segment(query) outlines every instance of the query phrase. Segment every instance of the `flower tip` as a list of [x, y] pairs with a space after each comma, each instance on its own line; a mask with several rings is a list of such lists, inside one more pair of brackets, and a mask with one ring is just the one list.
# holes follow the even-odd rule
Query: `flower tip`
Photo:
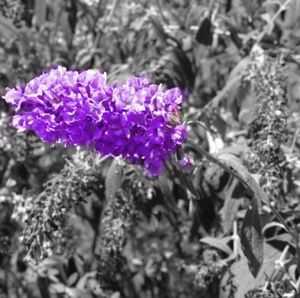
[[182, 158], [184, 159], [179, 160], [178, 163], [180, 170], [184, 172], [185, 173], [191, 173], [193, 171], [195, 164], [192, 156], [188, 155], [186, 155]]

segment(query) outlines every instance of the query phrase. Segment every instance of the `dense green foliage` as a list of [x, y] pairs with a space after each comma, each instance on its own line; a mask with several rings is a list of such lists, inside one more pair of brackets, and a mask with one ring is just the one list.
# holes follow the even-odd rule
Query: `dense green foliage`
[[296, 0], [237, 0], [148, 1], [62, 0], [0, 0], [0, 97], [7, 87], [22, 84], [55, 65], [62, 65], [72, 69], [95, 68], [107, 72], [109, 82], [121, 82], [129, 77], [142, 74], [169, 87], [179, 86], [187, 95], [182, 107], [182, 118], [188, 128], [189, 138], [183, 149], [194, 158], [193, 172], [183, 174], [174, 155], [167, 163], [164, 173], [156, 178], [148, 177], [141, 168], [129, 165], [119, 158], [102, 157], [87, 149], [45, 145], [34, 134], [18, 133], [10, 126], [11, 111], [3, 100], [0, 107], [0, 298], [93, 298], [139, 298], [201, 298], [300, 297], [300, 245], [299, 236], [300, 154], [299, 125], [300, 113], [300, 2]]

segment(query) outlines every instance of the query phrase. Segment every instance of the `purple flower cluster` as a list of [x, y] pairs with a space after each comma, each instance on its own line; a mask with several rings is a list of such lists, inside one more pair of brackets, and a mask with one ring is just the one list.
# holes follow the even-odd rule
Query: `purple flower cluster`
[[166, 90], [161, 86], [150, 83], [148, 79], [140, 77], [133, 77], [122, 84], [109, 86], [106, 82], [106, 75], [96, 70], [89, 70], [81, 72], [69, 71], [60, 66], [33, 79], [25, 86], [20, 86], [13, 89], [8, 89], [4, 99], [14, 107], [15, 113], [12, 123], [19, 131], [33, 130], [43, 141], [50, 143], [62, 143], [68, 145], [90, 146], [103, 155], [121, 156], [133, 164], [138, 164], [143, 166], [150, 175], [158, 175], [162, 171], [164, 161], [186, 140], [186, 127], [179, 122], [179, 105], [183, 99], [182, 92], [177, 88]]

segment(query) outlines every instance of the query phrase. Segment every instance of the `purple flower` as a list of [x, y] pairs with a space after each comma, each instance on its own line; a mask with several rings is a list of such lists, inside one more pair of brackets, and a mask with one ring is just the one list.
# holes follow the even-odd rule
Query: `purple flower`
[[151, 83], [148, 79], [141, 77], [132, 77], [122, 84], [108, 86], [106, 82], [106, 75], [96, 70], [89, 70], [81, 72], [69, 71], [60, 66], [33, 79], [25, 86], [7, 90], [4, 99], [16, 110], [11, 124], [20, 131], [32, 130], [44, 141], [50, 143], [62, 143], [68, 145], [90, 146], [103, 155], [121, 156], [133, 164], [142, 165], [150, 175], [159, 175], [163, 169], [165, 160], [186, 140], [186, 127], [180, 123], [179, 114], [180, 107], [183, 97], [182, 92], [177, 88], [166, 90], [162, 87]]
[[182, 159], [178, 161], [179, 166], [182, 171], [188, 173], [192, 172], [195, 166], [193, 158], [189, 155], [185, 155]]

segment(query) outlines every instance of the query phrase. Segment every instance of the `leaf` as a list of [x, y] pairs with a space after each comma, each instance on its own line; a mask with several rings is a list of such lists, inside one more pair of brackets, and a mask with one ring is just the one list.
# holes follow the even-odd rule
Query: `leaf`
[[[80, 50], [79, 50], [76, 55], [75, 60], [76, 65], [83, 64], [82, 61], [83, 59], [87, 59], [84, 57], [89, 56], [90, 56], [91, 49], [89, 48], [84, 48]], [[89, 58], [90, 60], [90, 57]]]
[[77, 282], [79, 278], [79, 274], [76, 272], [75, 272], [69, 276], [67, 280], [67, 284], [68, 286], [72, 286]]
[[89, 272], [82, 276], [79, 280], [76, 285], [76, 288], [80, 290], [84, 290], [87, 286], [87, 284], [90, 278], [91, 279], [95, 279], [97, 274], [94, 270], [93, 272]]
[[271, 228], [275, 227], [286, 230], [285, 226], [278, 222], [271, 222], [269, 223], [268, 223], [263, 227], [262, 232], [264, 235], [268, 229]]
[[282, 234], [276, 235], [273, 237], [266, 239], [267, 242], [276, 248], [280, 246], [283, 250], [283, 247], [287, 244], [291, 245], [290, 246], [295, 248], [296, 247], [294, 241], [293, 236], [288, 233], [284, 233]]
[[46, 19], [46, 13], [47, 5], [46, 0], [37, 0], [39, 1], [35, 1], [34, 12], [36, 19], [36, 25], [39, 26], [43, 25], [45, 23]]
[[109, 168], [105, 181], [105, 190], [106, 198], [109, 199], [114, 197], [121, 186], [123, 178], [123, 170], [119, 163], [117, 159], [114, 159]]
[[217, 135], [215, 136], [213, 136], [211, 132], [207, 131], [206, 132], [207, 139], [209, 150], [209, 152], [213, 154], [213, 153], [217, 153], [224, 148], [224, 143], [221, 137]]
[[222, 192], [224, 189], [228, 184], [228, 183], [231, 179], [230, 175], [222, 168], [221, 168], [217, 165], [212, 163], [205, 171], [204, 174], [204, 178], [207, 183], [214, 192]]
[[[221, 154], [217, 158], [208, 153], [190, 139], [188, 141], [191, 146], [199, 153], [204, 155], [209, 160], [213, 162], [218, 165], [240, 181], [246, 188], [249, 192], [249, 196], [256, 199], [259, 208], [261, 207], [261, 203], [263, 202], [272, 208], [269, 203], [269, 199], [265, 193], [257, 183], [253, 176], [248, 171], [246, 168], [237, 157], [231, 154]], [[277, 210], [271, 210], [274, 212]]]
[[77, 21], [77, 14], [78, 10], [77, 5], [77, 1], [75, 0], [70, 0], [69, 5], [70, 5], [68, 9], [68, 19], [70, 27], [72, 33], [75, 34], [75, 32]]
[[205, 17], [202, 21], [196, 34], [196, 38], [195, 36], [196, 41], [202, 44], [207, 45], [211, 45], [213, 40], [212, 26], [211, 21], [209, 17]]
[[184, 173], [180, 171], [178, 177], [181, 181], [187, 188], [196, 198], [200, 200], [201, 198], [200, 194], [195, 187], [192, 179], [188, 173]]
[[220, 154], [229, 154], [234, 155], [238, 157], [247, 152], [250, 152], [250, 150], [248, 146], [246, 144], [242, 143], [240, 144], [234, 144], [234, 145], [223, 148], [219, 153]]
[[180, 43], [177, 40], [177, 39], [169, 35], [165, 30], [158, 17], [154, 14], [150, 14], [149, 16], [149, 20], [150, 20], [155, 30], [155, 31], [160, 39], [164, 44], [168, 44], [173, 46], [176, 47], [180, 47]]
[[225, 10], [227, 14], [231, 9], [232, 5], [232, 1], [231, 0], [227, 0], [226, 3], [226, 9]]
[[81, 58], [80, 62], [78, 64], [79, 67], [82, 68], [87, 67], [85, 68], [91, 67], [93, 57], [93, 53], [89, 52], [91, 53], [87, 53], [87, 55], [85, 55], [85, 56]]
[[150, 16], [149, 14], [149, 18], [158, 36], [161, 40], [162, 42], [166, 43], [166, 41], [168, 36], [163, 27], [160, 21], [156, 15], [151, 14]]
[[192, 89], [194, 85], [195, 75], [193, 71], [193, 68], [189, 58], [188, 58], [186, 54], [182, 49], [174, 48], [173, 49], [174, 54], [177, 58], [178, 63], [182, 71], [182, 78], [184, 83], [184, 87], [190, 90]]
[[254, 198], [251, 204], [248, 208], [245, 216], [241, 230], [241, 243], [242, 249], [244, 253], [248, 260], [249, 269], [254, 277], [256, 277], [263, 262], [263, 243], [262, 230], [260, 216], [258, 210], [257, 200]]
[[237, 30], [234, 30], [236, 29], [232, 27], [228, 30], [230, 31], [230, 35], [231, 39], [235, 45], [236, 45], [238, 49], [241, 49], [243, 45], [242, 40], [239, 38]]
[[233, 227], [233, 223], [236, 218], [237, 214], [239, 208], [242, 203], [242, 199], [229, 198], [229, 196], [224, 203], [223, 212], [223, 224], [224, 232], [225, 234], [229, 234]]
[[18, 35], [18, 31], [17, 28], [13, 25], [12, 21], [0, 15], [0, 36], [3, 35], [8, 38], [15, 37], [19, 36]]
[[297, 0], [292, 0], [290, 6], [289, 4], [289, 8], [285, 11], [284, 26], [284, 28], [294, 28], [295, 24], [298, 22], [300, 15], [300, 2]]
[[229, 174], [230, 173], [240, 181], [249, 191], [249, 195], [256, 200], [257, 200], [258, 207], [260, 207], [262, 202], [266, 203], [268, 206], [269, 200], [266, 194], [257, 183], [253, 176], [249, 173], [246, 167], [241, 163], [240, 159], [235, 156], [231, 154], [222, 154], [218, 156], [218, 161], [229, 170]]
[[233, 252], [229, 246], [228, 247], [227, 243], [229, 239], [228, 237], [220, 239], [211, 237], [205, 237], [201, 239], [200, 238], [200, 242], [207, 244], [224, 252], [229, 255], [231, 255]]
[[239, 180], [236, 186], [233, 191], [232, 196], [232, 197], [236, 199], [248, 197], [252, 198], [251, 197], [251, 192], [249, 192], [249, 189], [245, 188], [245, 187]]
[[92, 295], [85, 291], [74, 288], [68, 287], [70, 288], [66, 288], [65, 293], [65, 294], [69, 296], [67, 297], [74, 298], [92, 298]]
[[245, 85], [239, 86], [235, 95], [234, 102], [233, 100], [231, 107], [231, 111], [233, 111], [235, 107], [237, 111], [236, 115], [232, 115], [236, 118], [235, 119], [244, 124], [249, 124], [253, 121], [255, 117], [256, 101], [256, 96], [250, 84]]
[[191, 90], [194, 84], [195, 75], [194, 74], [191, 62], [183, 50], [178, 48], [174, 48], [159, 59], [159, 64], [163, 65], [165, 69], [164, 72], [169, 69], [170, 76], [174, 82], [175, 80], [178, 86], [184, 89]]
[[53, 292], [57, 294], [64, 294], [65, 292], [66, 286], [62, 283], [55, 283], [50, 285], [51, 292]]
[[224, 190], [225, 196], [225, 200], [224, 205], [221, 211], [223, 221], [223, 225], [224, 233], [228, 234], [232, 231], [233, 223], [237, 215], [238, 210], [240, 205], [243, 201], [234, 196], [234, 191], [239, 183], [240, 182], [236, 179], [230, 179], [232, 180], [228, 187]]
[[246, 257], [242, 254], [240, 259], [232, 264], [230, 271], [232, 272], [233, 278], [229, 286], [230, 274], [227, 272], [221, 282], [220, 287], [220, 291], [219, 298], [229, 298], [230, 287], [232, 287], [232, 282], [236, 289], [233, 298], [240, 298], [244, 297], [247, 291], [251, 289], [265, 285], [266, 281], [266, 276], [270, 277], [274, 269], [275, 261], [281, 256], [281, 251], [274, 248], [268, 244], [264, 244], [264, 261], [261, 269], [256, 278], [250, 275], [245, 273], [247, 270], [247, 261]]
[[232, 101], [234, 101], [239, 90], [240, 86], [241, 79], [243, 75], [244, 72], [250, 63], [251, 62], [251, 58], [247, 57], [243, 59], [239, 61], [239, 62], [231, 72], [229, 76], [223, 89], [205, 106], [205, 110], [208, 109], [219, 106], [220, 102], [228, 98], [228, 103], [231, 107], [232, 105]]

